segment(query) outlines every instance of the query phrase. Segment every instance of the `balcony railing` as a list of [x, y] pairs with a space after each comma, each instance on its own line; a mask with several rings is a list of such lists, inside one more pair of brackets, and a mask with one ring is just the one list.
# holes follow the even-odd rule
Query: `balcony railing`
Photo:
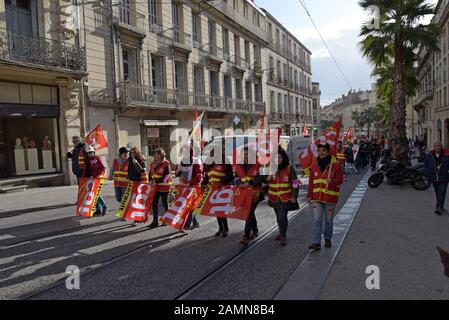
[[126, 5], [121, 3], [113, 5], [113, 20], [115, 25], [119, 27], [135, 33], [142, 36], [146, 36], [146, 24], [145, 15], [139, 13], [133, 10]]
[[427, 101], [432, 100], [434, 94], [433, 85], [431, 84], [426, 84], [424, 88], [425, 89], [421, 89], [417, 98], [414, 103], [415, 107], [416, 106], [420, 105]]
[[172, 28], [174, 45], [179, 45], [189, 48], [193, 47], [192, 46], [192, 42], [191, 35], [182, 31], [177, 28]]
[[0, 29], [0, 58], [13, 61], [17, 61], [39, 65], [49, 67], [54, 67], [77, 71], [81, 71], [85, 70], [85, 51], [83, 48], [60, 41], [20, 34], [15, 34], [4, 29]]
[[122, 104], [138, 106], [156, 106], [165, 105], [170, 108], [188, 107], [207, 109], [226, 112], [239, 111], [245, 111], [249, 113], [262, 113], [264, 109], [264, 102], [259, 102], [247, 101], [239, 99], [234, 99], [226, 97], [208, 95], [200, 93], [196, 93], [170, 90], [166, 89], [158, 89], [125, 81], [118, 84], [120, 97]]

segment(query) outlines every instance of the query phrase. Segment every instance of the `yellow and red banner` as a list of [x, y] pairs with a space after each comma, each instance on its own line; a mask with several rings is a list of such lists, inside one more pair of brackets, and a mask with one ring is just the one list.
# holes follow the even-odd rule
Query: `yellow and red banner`
[[104, 183], [104, 179], [86, 178], [80, 178], [79, 183], [76, 214], [77, 216], [92, 217], [95, 211], [96, 205], [100, 196], [100, 191]]
[[200, 215], [215, 217], [230, 218], [247, 221], [252, 202], [252, 198], [254, 191], [252, 188], [242, 188], [234, 186], [225, 186], [221, 188], [206, 188], [199, 202], [194, 211], [195, 214]]
[[169, 208], [164, 215], [160, 218], [160, 222], [164, 222], [168, 224], [172, 227], [179, 230], [183, 229], [187, 219], [189, 213], [193, 211], [197, 205], [202, 196], [201, 188], [196, 187], [186, 187], [181, 185], [177, 185], [172, 194], [176, 195], [174, 199], [170, 204]]
[[156, 192], [156, 188], [150, 185], [137, 182], [130, 182], [124, 195], [123, 196], [121, 204], [116, 214], [117, 217], [121, 217], [127, 220], [135, 221], [140, 222], [147, 222], [149, 214], [152, 204], [154, 196]]

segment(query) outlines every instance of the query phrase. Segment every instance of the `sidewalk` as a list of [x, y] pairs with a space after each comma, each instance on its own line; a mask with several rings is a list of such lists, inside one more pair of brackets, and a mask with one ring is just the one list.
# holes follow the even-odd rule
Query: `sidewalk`
[[[444, 276], [443, 269], [436, 247], [437, 245], [449, 252], [449, 216], [438, 216], [433, 214], [435, 203], [432, 187], [426, 191], [417, 191], [408, 186], [391, 186], [383, 184], [378, 189], [368, 189], [361, 206], [343, 243], [317, 299], [449, 299], [449, 278]], [[368, 290], [364, 284], [370, 274], [365, 274], [366, 268], [371, 265], [378, 266], [380, 271], [380, 290]]]
[[[0, 194], [0, 214], [13, 211], [32, 210], [39, 208], [44, 208], [58, 206], [70, 206], [76, 204], [77, 194], [77, 185], [72, 186], [51, 187], [41, 188], [35, 188], [20, 192], [15, 192], [3, 194]], [[107, 197], [113, 197], [114, 195], [113, 183], [109, 181], [106, 181], [102, 189], [101, 194]]]

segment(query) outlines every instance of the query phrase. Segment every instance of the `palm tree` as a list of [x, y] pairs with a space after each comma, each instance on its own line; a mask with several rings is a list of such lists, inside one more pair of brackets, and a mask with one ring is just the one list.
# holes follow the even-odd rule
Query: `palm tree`
[[[408, 144], [406, 133], [406, 72], [411, 57], [416, 57], [416, 53], [420, 46], [425, 46], [432, 52], [438, 52], [438, 28], [434, 25], [423, 25], [418, 22], [424, 17], [434, 13], [434, 7], [425, 0], [360, 0], [359, 5], [366, 10], [371, 6], [378, 6], [380, 14], [379, 21], [380, 27], [376, 29], [366, 25], [362, 26], [360, 34], [363, 39], [360, 43], [361, 50], [364, 56], [373, 64], [375, 68], [384, 67], [391, 63], [393, 67], [392, 99], [390, 113], [390, 144], [396, 157], [403, 162], [407, 162]], [[416, 58], [411, 59], [416, 62]]]

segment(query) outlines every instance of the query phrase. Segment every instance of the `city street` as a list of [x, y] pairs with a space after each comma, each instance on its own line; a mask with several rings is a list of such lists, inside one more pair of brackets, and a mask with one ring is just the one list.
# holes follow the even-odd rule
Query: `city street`
[[[312, 219], [308, 206], [296, 213], [292, 211], [288, 234], [289, 244], [283, 249], [273, 239], [277, 233], [274, 211], [264, 201], [258, 209], [257, 213], [260, 235], [257, 241], [243, 252], [239, 242], [242, 234], [243, 222], [234, 220], [230, 222], [230, 236], [226, 239], [213, 237], [217, 228], [215, 219], [201, 217], [201, 227], [183, 235], [168, 226], [150, 230], [145, 226], [132, 227], [130, 222], [123, 222], [114, 217], [112, 209], [106, 217], [86, 219], [74, 216], [74, 206], [36, 211], [17, 210], [19, 200], [24, 207], [28, 201], [43, 194], [33, 190], [23, 193], [3, 195], [0, 201], [11, 204], [15, 209], [1, 214], [0, 298], [13, 299], [29, 298], [36, 299], [170, 299], [177, 298], [200, 299], [271, 299], [283, 285], [308, 252], [307, 247], [310, 241]], [[65, 270], [68, 265], [77, 265], [81, 270], [81, 290], [68, 291], [65, 286]], [[342, 197], [343, 202], [362, 176], [351, 176], [343, 188]], [[59, 192], [68, 195], [62, 204], [73, 202], [73, 188], [68, 188]], [[107, 203], [112, 204], [111, 187], [104, 187]], [[300, 195], [301, 207], [305, 205], [306, 186], [302, 186]], [[207, 279], [199, 287], [197, 282], [208, 275]], [[49, 199], [49, 205], [58, 206]], [[233, 257], [234, 261], [222, 266]], [[116, 203], [109, 208], [116, 209]]]

